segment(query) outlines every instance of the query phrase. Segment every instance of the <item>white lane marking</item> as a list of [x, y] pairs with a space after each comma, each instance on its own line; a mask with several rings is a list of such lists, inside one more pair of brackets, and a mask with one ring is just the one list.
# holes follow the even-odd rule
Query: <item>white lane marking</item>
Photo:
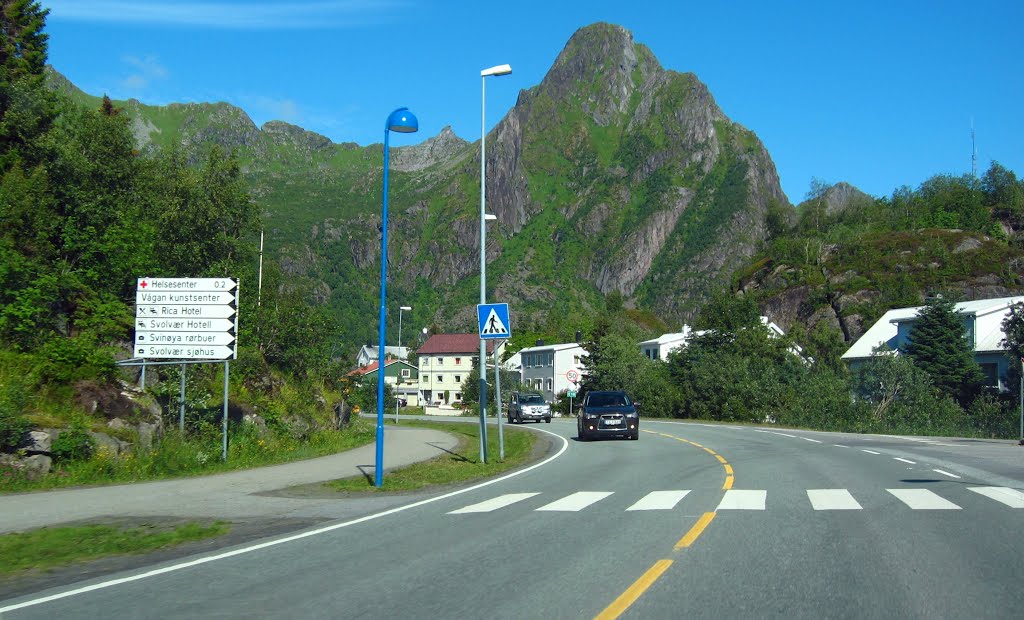
[[969, 490], [995, 500], [1013, 508], [1024, 508], [1024, 492], [1019, 490], [1006, 487], [968, 487]]
[[961, 476], [942, 470], [938, 469], [934, 469], [932, 470], [938, 473], [955, 479], [961, 479]]
[[815, 489], [806, 491], [810, 501], [814, 510], [859, 510], [863, 508], [846, 489]]
[[278, 539], [236, 549], [226, 552], [200, 558], [121, 578], [106, 581], [6, 606], [0, 608], [0, 616], [4, 613], [122, 584], [136, 581], [256, 551], [370, 521], [477, 490], [515, 477], [545, 465], [560, 457], [568, 450], [569, 440], [553, 432], [538, 428], [534, 431], [548, 434], [562, 441], [562, 447], [556, 454], [536, 464], [500, 477], [472, 486], [390, 509], [345, 522], [338, 523]]
[[798, 436], [790, 434], [775, 431], [759, 429], [755, 429], [756, 432], [764, 433], [773, 434], [786, 437], [795, 438]]
[[507, 494], [449, 512], [448, 514], [460, 514], [490, 512], [513, 504], [540, 494], [538, 493], [516, 493], [514, 494]]
[[887, 489], [887, 491], [899, 499], [912, 509], [918, 510], [922, 509], [927, 510], [960, 510], [959, 506], [939, 496], [933, 492], [927, 489]]
[[821, 441], [814, 439], [806, 437], [801, 437], [803, 440], [816, 443], [822, 443]]
[[835, 444], [834, 443], [835, 447], [844, 448], [849, 448], [849, 446], [839, 444]]
[[677, 491], [653, 491], [642, 498], [627, 509], [627, 511], [658, 510], [670, 510], [689, 493], [689, 490], [679, 490]]
[[867, 453], [875, 455], [879, 455], [880, 453], [875, 451], [864, 449], [863, 449], [860, 451]]
[[766, 490], [727, 490], [721, 502], [716, 510], [765, 510], [766, 498]]
[[726, 428], [732, 429], [735, 430], [744, 430], [744, 428], [743, 427], [739, 427], [727, 426]]
[[916, 462], [914, 461], [898, 457], [894, 457], [894, 461], [895, 460], [910, 464], [916, 464]]
[[563, 511], [576, 512], [613, 494], [612, 492], [577, 492], [536, 509], [538, 511]]

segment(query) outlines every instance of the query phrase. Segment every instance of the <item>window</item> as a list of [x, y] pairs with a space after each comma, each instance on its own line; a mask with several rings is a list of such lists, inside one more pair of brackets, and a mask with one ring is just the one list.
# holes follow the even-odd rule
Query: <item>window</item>
[[455, 359], [455, 363], [456, 365], [460, 365], [461, 363], [461, 359], [460, 357], [456, 357]]
[[551, 380], [550, 378], [546, 380], [546, 388], [548, 392], [552, 391], [552, 386], [553, 388], [552, 382], [552, 378]]
[[536, 379], [535, 380], [535, 387], [538, 391], [542, 389], [542, 379], [538, 378]]
[[406, 368], [401, 369], [401, 375], [403, 378], [407, 378], [411, 377], [411, 370]]
[[443, 365], [443, 357], [437, 357], [435, 361], [437, 365]]
[[427, 367], [429, 359], [430, 358], [425, 357], [423, 358], [421, 358], [420, 363], [422, 367]]
[[461, 383], [461, 376], [459, 375], [455, 375], [454, 380], [457, 383]]
[[436, 375], [436, 382], [440, 383], [443, 382], [443, 375]]
[[989, 387], [998, 387], [999, 383], [998, 378], [998, 365], [994, 363], [982, 363], [980, 366], [982, 371], [985, 376], [985, 385]]
[[553, 366], [554, 354], [554, 352], [550, 352], [547, 357], [548, 361], [548, 366], [551, 367]]

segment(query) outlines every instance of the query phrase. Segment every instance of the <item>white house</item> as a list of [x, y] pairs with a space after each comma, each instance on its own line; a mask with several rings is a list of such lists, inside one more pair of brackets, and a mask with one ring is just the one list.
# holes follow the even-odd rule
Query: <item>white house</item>
[[[1002, 322], [1008, 315], [1011, 304], [1024, 302], [1024, 296], [980, 300], [956, 303], [954, 308], [962, 316], [966, 336], [974, 351], [975, 360], [980, 364], [990, 387], [997, 387], [1002, 391], [1007, 390], [1007, 374], [1009, 363], [1006, 350], [1001, 343], [1004, 337]], [[888, 311], [874, 324], [842, 355], [842, 359], [852, 367], [872, 357], [875, 349], [884, 343], [891, 351], [904, 352], [917, 317], [923, 306], [909, 308], [901, 308]]]
[[[691, 338], [705, 334], [708, 330], [694, 331], [690, 326], [683, 324], [681, 332], [664, 334], [656, 339], [644, 341], [639, 344], [642, 354], [649, 359], [667, 361], [669, 353], [678, 349], [686, 347]], [[761, 316], [760, 321], [769, 331], [771, 337], [780, 337], [786, 335], [783, 330], [766, 316]], [[802, 348], [794, 344], [790, 349], [794, 354], [804, 358]]]
[[[437, 334], [430, 337], [417, 351], [419, 362], [419, 380], [420, 402], [430, 405], [452, 405], [462, 402], [462, 389], [479, 355], [480, 338], [478, 334]], [[495, 340], [487, 340], [486, 351], [489, 357], [494, 355]], [[499, 360], [504, 344], [503, 340], [498, 346]]]
[[685, 347], [689, 338], [701, 332], [694, 332], [688, 325], [684, 324], [682, 328], [682, 332], [664, 334], [655, 339], [641, 342], [639, 346], [643, 355], [649, 359], [667, 361], [669, 352]]
[[567, 374], [571, 369], [579, 375], [583, 375], [584, 359], [589, 353], [578, 343], [549, 344], [540, 344], [520, 350], [522, 384], [530, 389], [542, 393], [547, 401], [551, 401], [560, 393], [575, 385], [569, 381]]
[[[374, 361], [378, 361], [378, 346], [364, 345], [361, 348], [357, 356], [357, 366], [364, 367]], [[409, 347], [385, 346], [385, 358], [408, 360]]]

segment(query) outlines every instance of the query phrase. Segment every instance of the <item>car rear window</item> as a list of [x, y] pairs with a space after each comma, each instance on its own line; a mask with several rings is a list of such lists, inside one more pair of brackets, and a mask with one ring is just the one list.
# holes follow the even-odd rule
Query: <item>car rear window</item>
[[625, 396], [620, 394], [592, 394], [588, 402], [588, 406], [597, 407], [618, 407], [629, 406]]

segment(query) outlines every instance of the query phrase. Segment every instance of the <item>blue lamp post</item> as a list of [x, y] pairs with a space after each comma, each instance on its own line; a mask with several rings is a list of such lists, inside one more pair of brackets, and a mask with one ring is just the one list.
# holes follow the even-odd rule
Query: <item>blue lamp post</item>
[[406, 107], [395, 109], [388, 117], [385, 124], [384, 136], [382, 222], [381, 247], [381, 261], [378, 362], [377, 416], [376, 439], [375, 486], [379, 488], [383, 482], [384, 407], [384, 384], [386, 297], [387, 248], [388, 228], [388, 179], [389, 157], [389, 133], [393, 131], [403, 133], [412, 133], [418, 131], [418, 120]]

